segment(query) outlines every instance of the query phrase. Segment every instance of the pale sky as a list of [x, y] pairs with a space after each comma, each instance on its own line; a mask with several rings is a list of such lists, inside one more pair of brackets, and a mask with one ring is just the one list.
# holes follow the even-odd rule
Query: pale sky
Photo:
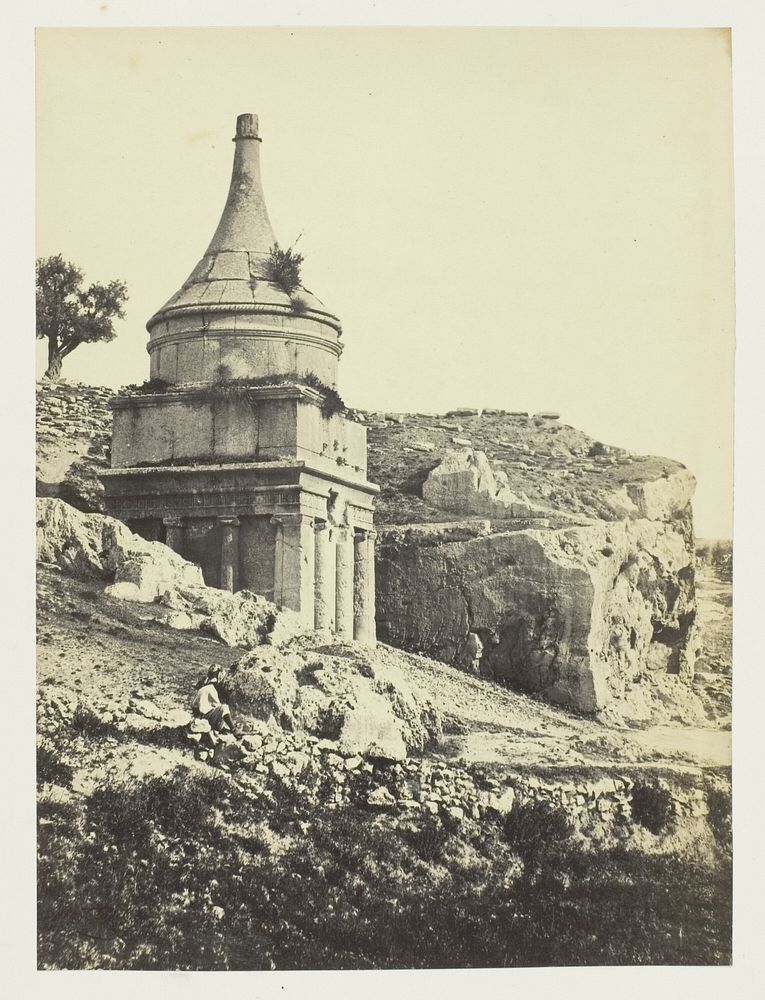
[[145, 322], [181, 285], [211, 240], [228, 191], [236, 114], [255, 111], [260, 120], [264, 190], [272, 223], [283, 246], [294, 243], [305, 256], [304, 283], [342, 319], [346, 349], [340, 364], [340, 391], [351, 405], [395, 411], [442, 411], [463, 405], [561, 411], [562, 419], [606, 442], [681, 460], [697, 475], [696, 522], [699, 535], [731, 535], [733, 376], [733, 247], [730, 58], [727, 30], [443, 29], [221, 29], [45, 29], [38, 31], [38, 255], [61, 253], [94, 280], [124, 279], [131, 293], [127, 317], [111, 345], [82, 346], [64, 362], [64, 377], [116, 387], [148, 378]]

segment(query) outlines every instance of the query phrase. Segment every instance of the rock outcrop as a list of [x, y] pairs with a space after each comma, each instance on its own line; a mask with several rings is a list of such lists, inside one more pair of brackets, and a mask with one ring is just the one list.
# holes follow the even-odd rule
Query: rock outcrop
[[64, 571], [79, 578], [98, 577], [113, 581], [112, 595], [132, 600], [150, 602], [160, 597], [165, 591], [178, 587], [201, 586], [203, 582], [200, 568], [187, 562], [162, 543], [146, 541], [133, 533], [119, 520], [96, 513], [82, 513], [60, 499], [40, 498], [37, 502], [37, 560], [56, 564]]
[[36, 475], [38, 496], [60, 497], [82, 511], [103, 512], [103, 487], [98, 477], [99, 472], [108, 467], [111, 442], [111, 412], [107, 405], [115, 393], [111, 389], [62, 380], [57, 383], [45, 378], [37, 383], [36, 404]]
[[263, 643], [278, 645], [308, 631], [296, 613], [276, 606], [261, 596], [244, 590], [234, 594], [204, 585], [200, 567], [185, 560], [163, 543], [146, 540], [134, 534], [120, 520], [96, 513], [82, 513], [59, 499], [37, 498], [37, 557], [39, 561], [56, 565], [67, 574], [80, 578], [99, 578], [108, 582], [105, 592], [109, 596], [123, 600], [155, 604], [159, 618], [175, 629], [200, 629], [228, 645], [253, 648]]
[[301, 731], [336, 743], [343, 754], [358, 754], [390, 761], [404, 760], [408, 750], [422, 750], [441, 733], [440, 713], [410, 686], [394, 657], [379, 650], [372, 658], [350, 646], [329, 646], [316, 649], [302, 648], [299, 640], [279, 650], [262, 648], [249, 653], [233, 667], [224, 684], [233, 706], [260, 720], [274, 720], [287, 731]]
[[403, 542], [399, 530], [381, 532], [377, 563], [378, 597], [378, 633], [380, 640], [498, 678], [557, 702], [587, 712], [599, 711], [656, 672], [690, 678], [696, 653], [693, 549], [688, 545], [689, 515], [681, 510], [664, 522], [642, 518], [561, 529], [508, 531], [456, 541], [434, 542], [434, 525], [424, 526], [422, 545], [411, 525]]
[[[468, 447], [447, 452], [440, 464], [430, 471], [422, 486], [422, 498], [428, 503], [442, 510], [469, 515], [478, 515], [503, 519], [510, 518], [548, 518], [553, 513], [549, 507], [531, 503], [525, 494], [517, 493], [510, 489], [507, 473], [493, 469], [485, 453]], [[574, 517], [556, 511], [558, 517], [563, 516], [566, 520], [575, 521]]]

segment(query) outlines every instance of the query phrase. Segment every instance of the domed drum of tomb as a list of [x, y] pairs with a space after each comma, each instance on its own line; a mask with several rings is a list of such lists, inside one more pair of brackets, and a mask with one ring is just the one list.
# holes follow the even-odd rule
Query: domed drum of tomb
[[148, 321], [150, 380], [143, 388], [113, 400], [112, 468], [103, 474], [107, 510], [146, 538], [160, 540], [201, 566], [206, 584], [231, 590], [249, 589], [298, 612], [307, 624], [331, 630], [341, 637], [374, 642], [374, 560], [373, 501], [378, 488], [367, 481], [366, 428], [348, 417], [336, 391], [338, 362], [342, 350], [340, 321], [301, 282], [295, 254], [280, 248], [267, 215], [260, 176], [260, 140], [257, 117], [246, 113], [237, 117], [233, 171], [224, 211], [208, 248], [183, 285]]

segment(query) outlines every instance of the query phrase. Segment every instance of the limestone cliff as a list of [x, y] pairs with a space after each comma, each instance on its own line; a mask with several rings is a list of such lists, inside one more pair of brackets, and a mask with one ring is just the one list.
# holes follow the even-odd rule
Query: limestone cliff
[[[379, 639], [492, 677], [581, 711], [595, 712], [616, 706], [627, 718], [651, 717], [657, 702], [672, 702], [695, 714], [698, 708], [689, 689], [696, 653], [693, 531], [691, 501], [696, 481], [681, 465], [657, 459], [624, 459], [622, 453], [590, 441], [576, 440], [573, 429], [550, 430], [549, 422], [525, 420], [515, 442], [506, 427], [502, 445], [536, 452], [519, 465], [493, 462], [466, 439], [428, 450], [428, 466], [403, 518], [401, 514], [405, 480], [383, 514], [409, 523], [381, 526], [377, 562], [377, 614]], [[550, 449], [538, 436], [562, 434], [570, 444], [567, 460], [550, 460]], [[537, 433], [536, 448], [529, 448], [528, 433]], [[419, 525], [417, 502], [426, 508]], [[436, 523], [438, 513], [449, 524]]]
[[690, 676], [695, 654], [693, 631], [695, 612], [692, 557], [681, 534], [671, 524], [640, 520], [554, 530], [523, 529], [444, 543], [411, 530], [404, 541], [395, 540], [395, 532], [382, 532], [378, 553], [378, 635], [382, 641], [467, 666], [586, 712], [603, 709], [613, 696], [624, 697], [648, 670]]

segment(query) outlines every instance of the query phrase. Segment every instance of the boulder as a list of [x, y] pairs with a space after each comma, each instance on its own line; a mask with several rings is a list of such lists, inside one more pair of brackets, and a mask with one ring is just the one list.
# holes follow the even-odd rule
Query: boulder
[[480, 671], [584, 712], [600, 712], [613, 698], [625, 698], [638, 678], [674, 674], [688, 687], [697, 651], [692, 533], [688, 514], [665, 522], [640, 519], [551, 530], [524, 529], [432, 545], [402, 544], [382, 535], [377, 550], [377, 625], [381, 641], [451, 663], [464, 663], [475, 646], [469, 635], [475, 632], [483, 642]]
[[40, 497], [37, 501], [37, 560], [59, 566], [65, 572], [79, 578], [100, 578], [111, 582], [104, 590], [109, 597], [136, 602], [155, 602], [171, 611], [162, 618], [173, 629], [195, 628], [208, 633], [228, 645], [252, 648], [263, 643], [282, 644], [310, 630], [293, 611], [277, 607], [266, 599], [249, 591], [229, 592], [205, 586], [200, 567], [185, 560], [164, 544], [145, 540], [132, 532], [119, 520], [100, 514], [84, 514], [58, 499]]
[[233, 594], [211, 588], [204, 588], [204, 595], [194, 591], [188, 592], [191, 610], [201, 617], [199, 628], [230, 646], [253, 648], [264, 643], [281, 645], [312, 630], [301, 621], [298, 614], [286, 608], [279, 608], [261, 596], [245, 590]]
[[306, 649], [299, 639], [279, 650], [263, 646], [244, 656], [225, 678], [225, 685], [233, 710], [265, 721], [272, 718], [284, 729], [307, 733], [318, 738], [317, 748], [328, 747], [347, 757], [376, 756], [381, 759], [403, 760], [410, 748], [420, 750], [440, 733], [440, 717], [434, 706], [411, 688], [394, 657], [381, 650], [371, 654], [342, 647], [342, 655], [334, 655], [341, 647], [321, 647], [320, 651]]
[[366, 801], [369, 806], [376, 808], [390, 809], [396, 806], [397, 801], [390, 791], [383, 786], [378, 786], [368, 794]]
[[470, 515], [481, 515], [502, 518], [525, 518], [548, 515], [551, 510], [531, 503], [525, 495], [514, 493], [509, 486], [505, 472], [495, 473], [484, 452], [464, 448], [447, 452], [439, 465], [430, 471], [422, 487], [422, 496], [427, 503], [440, 509]]
[[56, 498], [37, 498], [37, 558], [41, 561], [54, 563], [71, 575], [81, 578], [99, 578], [111, 581], [117, 586], [111, 595], [126, 599], [151, 602], [170, 587], [204, 585], [199, 567], [183, 559], [162, 543], [146, 541], [133, 533], [119, 520], [100, 514], [85, 514]]
[[166, 726], [173, 728], [178, 728], [187, 726], [191, 724], [193, 720], [191, 713], [186, 710], [176, 708], [165, 713], [162, 720]]

